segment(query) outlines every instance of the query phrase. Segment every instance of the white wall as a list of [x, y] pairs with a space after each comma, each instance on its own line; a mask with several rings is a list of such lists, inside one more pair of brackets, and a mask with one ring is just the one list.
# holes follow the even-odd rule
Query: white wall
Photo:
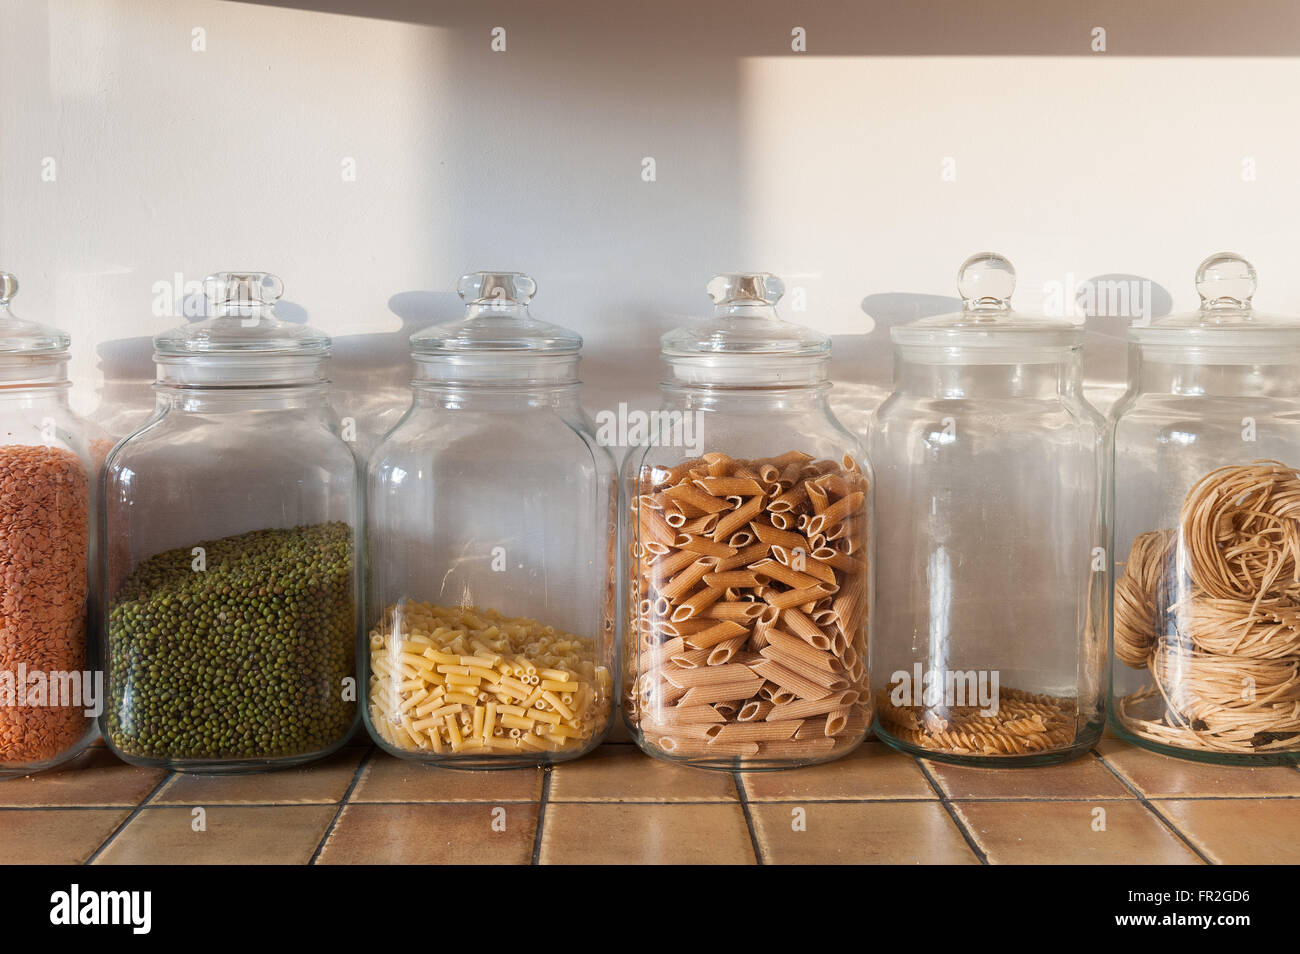
[[[1153, 282], [1155, 313], [1194, 306], [1191, 274], [1201, 257], [1225, 247], [1247, 254], [1261, 272], [1260, 306], [1300, 313], [1295, 170], [1300, 168], [1300, 8], [1283, 1], [1238, 4], [1101, 3], [1079, 10], [1023, 3], [872, 5], [857, 3], [510, 3], [326, 2], [280, 6], [200, 0], [0, 0], [0, 264], [23, 282], [15, 311], [73, 333], [77, 406], [121, 433], [152, 405], [149, 336], [183, 320], [157, 312], [155, 285], [224, 268], [265, 268], [285, 279], [288, 318], [307, 319], [336, 337], [337, 404], [372, 435], [383, 430], [405, 403], [405, 336], [420, 326], [456, 313], [455, 277], [476, 267], [520, 268], [540, 281], [535, 313], [586, 336], [589, 409], [655, 400], [657, 335], [707, 304], [703, 285], [715, 271], [759, 267], [807, 290], [808, 311], [789, 315], [836, 334], [838, 403], [846, 420], [858, 423], [889, 386], [888, 323], [951, 307], [956, 267], [969, 252], [997, 248], [1018, 265], [1022, 309], [1041, 307], [1047, 285], [1117, 273]], [[1089, 384], [1104, 404], [1123, 375], [1122, 317], [1089, 319]], [[790, 52], [791, 27], [806, 27], [808, 52]], [[490, 50], [492, 27], [506, 27], [506, 52]], [[644, 156], [656, 158], [657, 182], [641, 181]], [[1107, 52], [1091, 51], [1093, 27], [1106, 29]]]

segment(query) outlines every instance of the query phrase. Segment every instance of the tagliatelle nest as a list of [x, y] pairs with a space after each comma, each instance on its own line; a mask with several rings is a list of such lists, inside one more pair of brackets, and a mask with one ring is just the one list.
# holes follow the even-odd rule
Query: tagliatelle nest
[[1277, 461], [1258, 461], [1250, 465], [1218, 468], [1197, 482], [1182, 505], [1179, 528], [1142, 533], [1134, 540], [1125, 569], [1115, 586], [1114, 642], [1116, 655], [1130, 667], [1150, 670], [1154, 683], [1118, 702], [1117, 711], [1124, 724], [1138, 735], [1173, 746], [1246, 755], [1300, 748], [1300, 474]]

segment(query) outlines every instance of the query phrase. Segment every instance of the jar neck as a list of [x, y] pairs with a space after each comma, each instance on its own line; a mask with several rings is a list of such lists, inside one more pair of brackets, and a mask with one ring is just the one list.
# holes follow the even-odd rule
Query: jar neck
[[832, 385], [824, 380], [816, 384], [784, 387], [722, 388], [702, 387], [668, 382], [661, 386], [665, 407], [669, 409], [714, 412], [802, 414], [824, 412], [829, 413], [829, 396]]
[[1049, 362], [981, 364], [931, 363], [905, 360], [895, 349], [893, 386], [895, 393], [945, 400], [957, 400], [973, 398], [1051, 399], [1080, 394], [1081, 362], [1078, 353], [1070, 352], [1059, 361]]
[[8, 409], [43, 407], [60, 407], [70, 409], [70, 398], [71, 384], [64, 379], [55, 382], [40, 384], [10, 385], [0, 384], [0, 404]]
[[489, 412], [507, 412], [543, 408], [574, 410], [580, 408], [580, 384], [576, 382], [543, 386], [535, 385], [495, 386], [467, 385], [420, 381], [413, 384], [413, 406], [419, 408], [432, 408], [446, 410], [465, 410]]
[[787, 388], [791, 389], [819, 387], [827, 383], [829, 354], [803, 356], [748, 354], [744, 353], [724, 354], [700, 354], [687, 355], [663, 355], [668, 374], [662, 388], [692, 388], [716, 390], [730, 389], [748, 392], [758, 389]]
[[1190, 396], [1300, 398], [1300, 367], [1295, 360], [1277, 359], [1273, 362], [1222, 364], [1154, 359], [1137, 344], [1129, 346], [1130, 383], [1137, 392]]
[[154, 386], [159, 411], [191, 412], [204, 414], [249, 412], [266, 410], [288, 412], [303, 410], [323, 411], [327, 408], [328, 382], [322, 382], [317, 384], [267, 387], [221, 387], [211, 388], [158, 384]]
[[578, 385], [577, 371], [581, 354], [573, 353], [549, 354], [514, 353], [502, 351], [471, 354], [414, 354], [415, 370], [411, 385], [417, 389], [429, 387], [530, 389], [561, 388]]
[[10, 354], [0, 357], [0, 389], [17, 388], [61, 387], [67, 385], [67, 370], [68, 356], [65, 351], [49, 354]]

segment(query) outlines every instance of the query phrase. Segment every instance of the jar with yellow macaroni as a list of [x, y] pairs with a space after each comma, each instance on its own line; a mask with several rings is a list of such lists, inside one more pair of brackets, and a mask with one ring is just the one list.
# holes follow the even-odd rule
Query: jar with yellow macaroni
[[393, 755], [454, 768], [500, 768], [551, 763], [576, 758], [599, 744], [611, 722], [614, 704], [615, 467], [579, 403], [580, 336], [529, 315], [535, 282], [520, 273], [480, 272], [464, 276], [457, 287], [466, 304], [465, 317], [420, 331], [410, 339], [415, 368], [412, 406], [375, 451], [368, 464], [368, 637], [363, 648], [366, 726], [378, 744]]
[[715, 315], [670, 332], [661, 341], [668, 372], [657, 429], [647, 445], [630, 450], [624, 469], [627, 563], [624, 650], [625, 717], [641, 748], [659, 758], [712, 769], [774, 769], [826, 761], [844, 755], [861, 743], [871, 717], [866, 666], [871, 613], [871, 471], [859, 442], [837, 420], [828, 405], [830, 339], [812, 329], [784, 321], [775, 313], [784, 285], [770, 273], [720, 275], [709, 284]]
[[1114, 731], [1131, 742], [1162, 753], [1200, 761], [1251, 766], [1300, 763], [1300, 319], [1264, 314], [1253, 306], [1256, 270], [1240, 256], [1223, 252], [1202, 262], [1195, 276], [1201, 307], [1189, 314], [1169, 316], [1130, 329], [1129, 390], [1113, 409], [1115, 449], [1115, 570], [1111, 721]]

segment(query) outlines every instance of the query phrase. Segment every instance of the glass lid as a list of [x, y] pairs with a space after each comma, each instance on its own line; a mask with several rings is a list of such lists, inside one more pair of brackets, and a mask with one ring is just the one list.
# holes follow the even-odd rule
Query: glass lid
[[[963, 300], [960, 312], [929, 317], [891, 329], [891, 338], [897, 344], [908, 347], [937, 349], [955, 355], [961, 349], [986, 349], [993, 351], [1056, 351], [1081, 346], [1082, 329], [1063, 318], [1021, 314], [1012, 309], [1011, 299], [1016, 283], [1015, 269], [1007, 258], [994, 252], [981, 252], [969, 257], [958, 270], [957, 288]], [[1007, 354], [1005, 360], [1015, 360], [1014, 354]]]
[[64, 332], [54, 328], [18, 318], [11, 311], [11, 302], [18, 292], [18, 280], [11, 273], [0, 271], [0, 355], [51, 355], [67, 351], [71, 342], [70, 336]]
[[572, 355], [581, 351], [582, 339], [578, 334], [556, 325], [534, 319], [527, 308], [537, 289], [536, 282], [530, 276], [517, 272], [478, 271], [464, 275], [458, 280], [457, 291], [466, 305], [465, 315], [461, 319], [432, 326], [416, 333], [410, 339], [412, 353], [416, 356], [489, 356], [503, 353], [537, 355]]
[[1300, 319], [1265, 314], [1255, 310], [1252, 303], [1257, 284], [1256, 270], [1246, 259], [1234, 253], [1222, 252], [1206, 258], [1196, 270], [1195, 283], [1201, 302], [1197, 311], [1159, 318], [1145, 326], [1131, 326], [1128, 333], [1131, 339], [1141, 344], [1196, 348], [1250, 349], [1279, 347], [1294, 348], [1300, 345]]
[[769, 273], [725, 273], [714, 277], [707, 285], [707, 291], [716, 306], [712, 316], [669, 331], [661, 337], [662, 354], [667, 358], [718, 355], [749, 355], [803, 357], [829, 354], [831, 343], [828, 337], [808, 327], [783, 320], [777, 314], [775, 307], [785, 292], [785, 285], [779, 277]]
[[203, 283], [211, 317], [203, 321], [171, 329], [156, 336], [153, 341], [157, 357], [242, 356], [252, 358], [263, 356], [324, 356], [329, 353], [330, 339], [321, 332], [306, 325], [284, 322], [274, 316], [275, 303], [284, 292], [280, 278], [268, 273], [251, 271], [227, 271], [209, 275]]

